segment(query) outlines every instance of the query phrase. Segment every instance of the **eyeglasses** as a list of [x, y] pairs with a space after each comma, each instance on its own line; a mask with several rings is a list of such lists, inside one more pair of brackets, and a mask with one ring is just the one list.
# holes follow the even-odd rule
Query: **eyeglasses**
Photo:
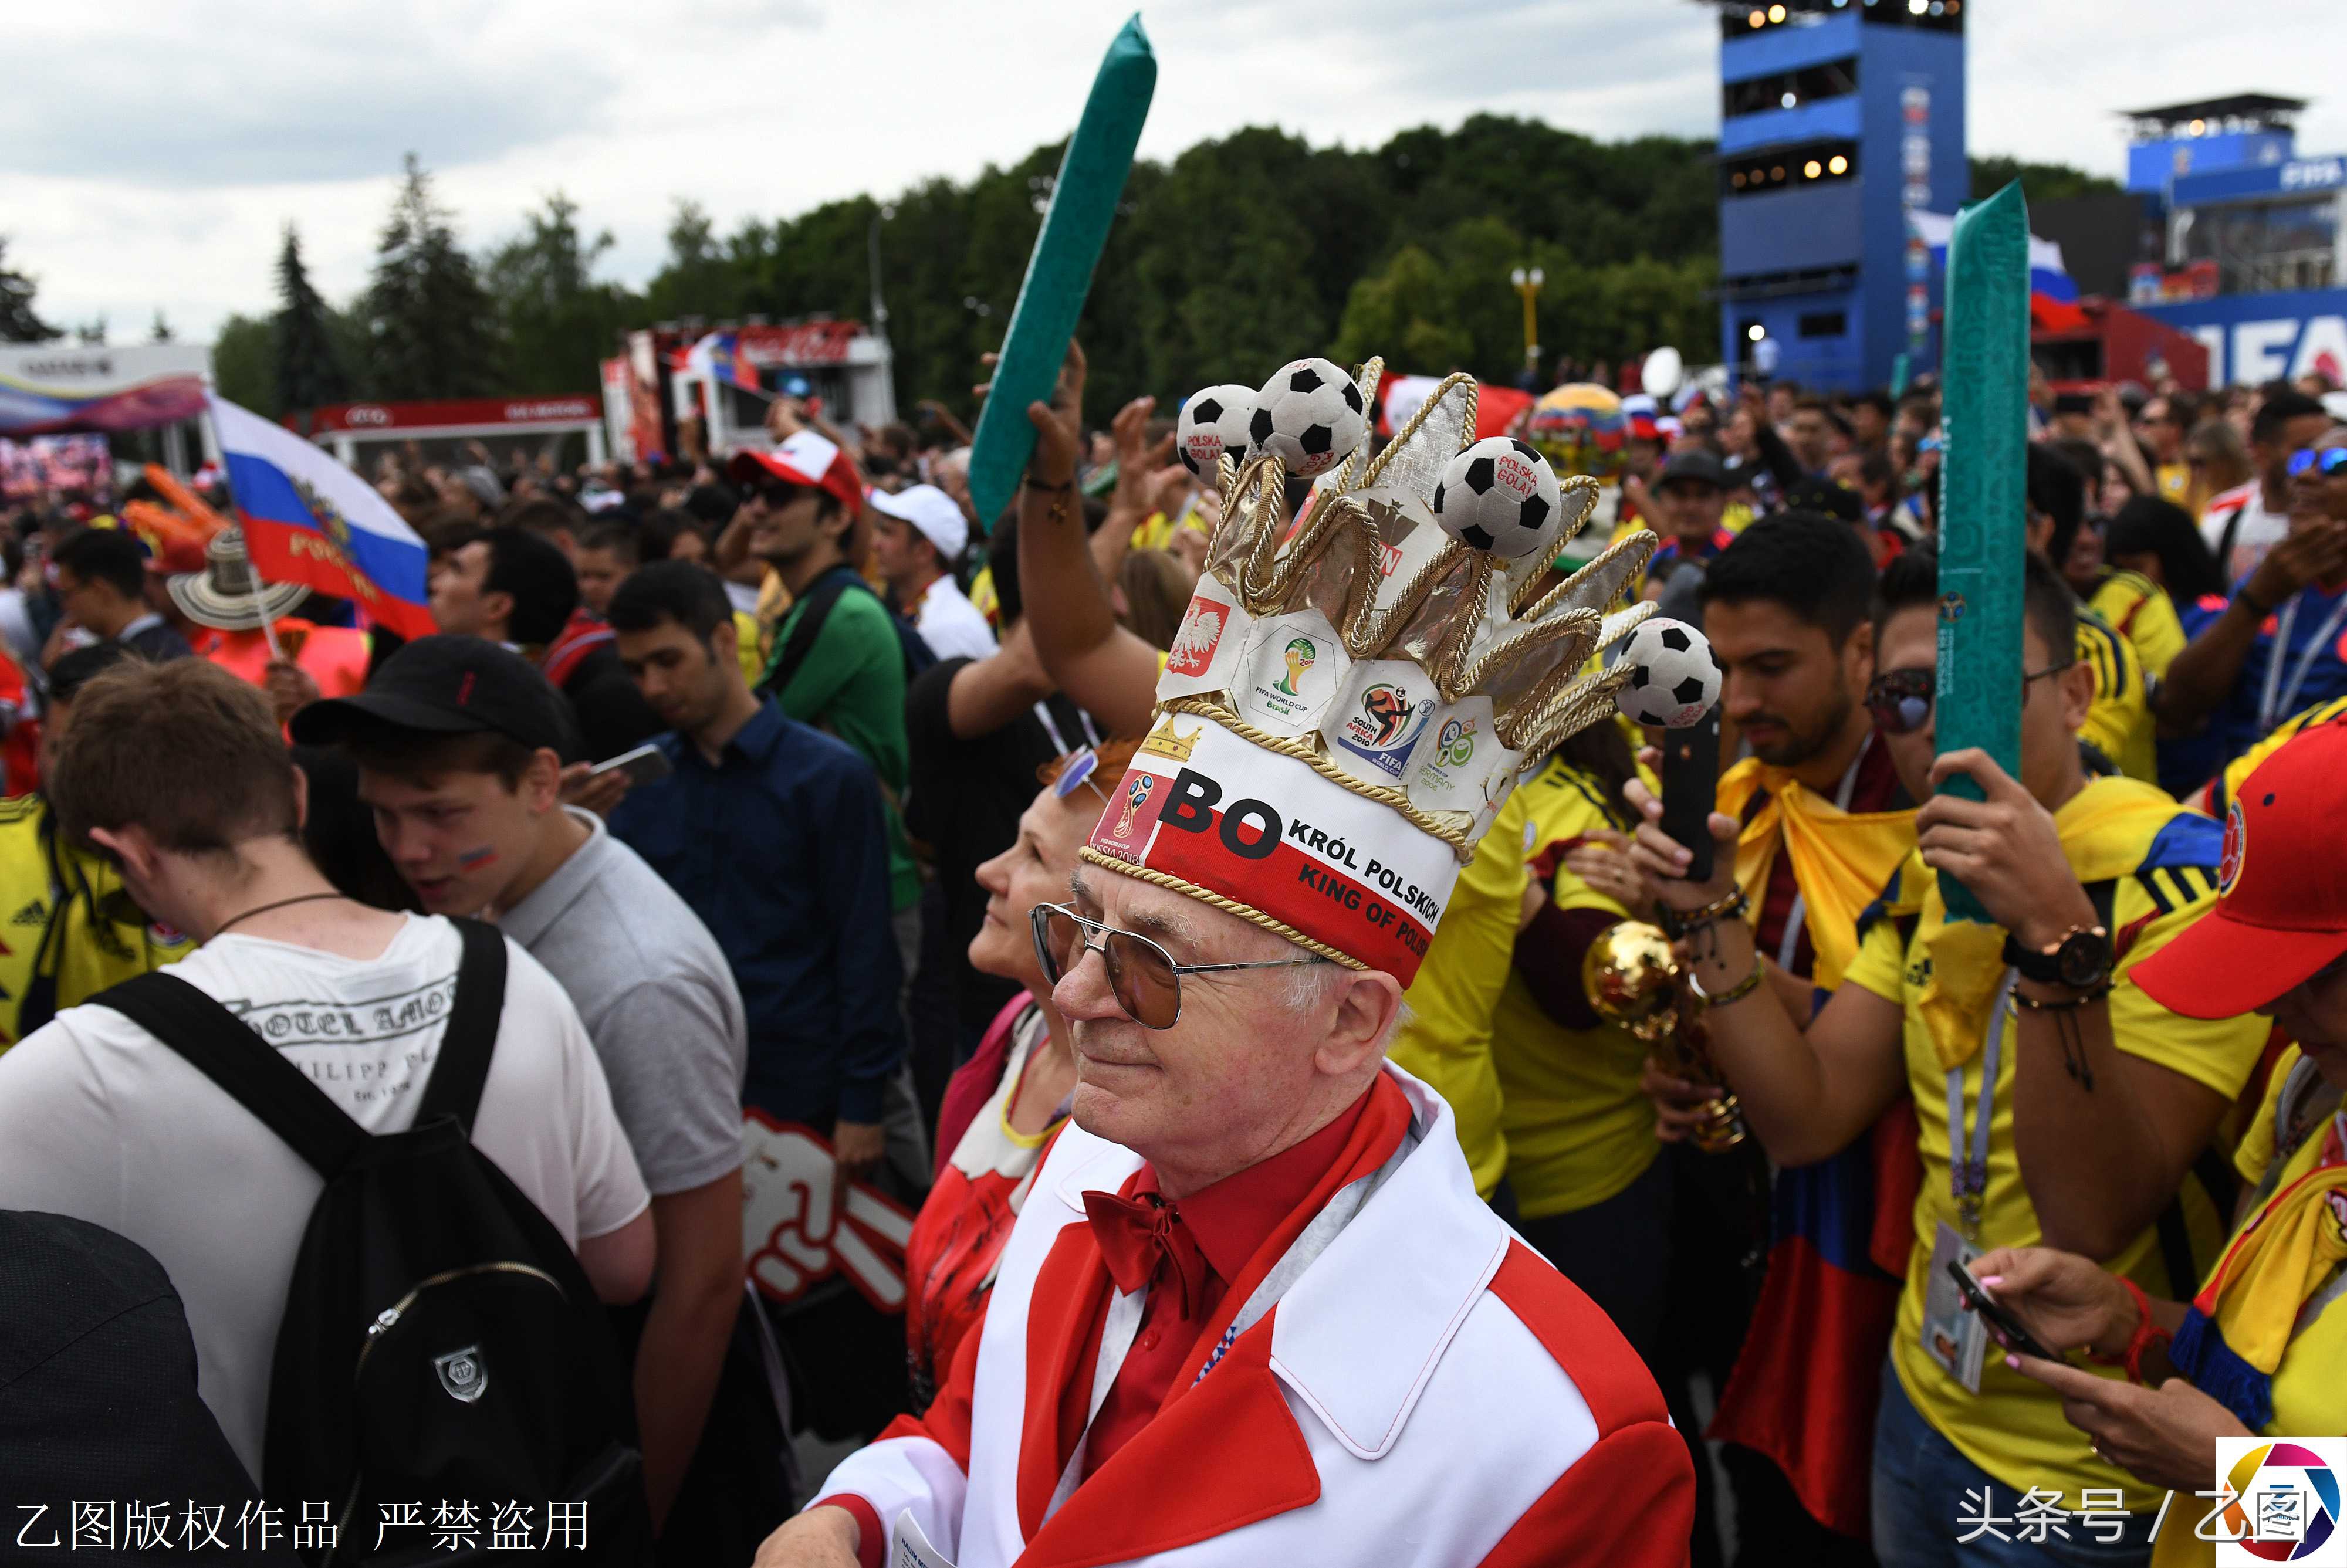
[[[1890, 670], [1876, 676], [1869, 686], [1863, 702], [1875, 727], [1883, 734], [1904, 734], [1916, 731], [1930, 720], [1936, 695], [1936, 671], [1931, 667]], [[2060, 673], [2075, 665], [2074, 659], [2024, 676], [2024, 695], [2029, 685], [2041, 679]]]
[[1105, 809], [1111, 803], [1094, 777], [1100, 761], [1095, 748], [1086, 747], [1069, 756], [1051, 783], [1055, 798], [1064, 801], [1079, 787], [1088, 787]]
[[2347, 474], [2347, 447], [2332, 447], [2320, 450], [2308, 448], [2295, 451], [2287, 461], [2287, 472], [2291, 477], [2301, 476], [2312, 468], [2327, 478]]
[[1158, 944], [1136, 934], [1086, 918], [1062, 905], [1043, 903], [1030, 909], [1030, 927], [1038, 962], [1047, 984], [1053, 987], [1081, 963], [1085, 952], [1099, 950], [1116, 1003], [1135, 1021], [1156, 1031], [1171, 1029], [1179, 1019], [1182, 975], [1314, 965], [1329, 961], [1318, 957], [1239, 963], [1180, 965]]

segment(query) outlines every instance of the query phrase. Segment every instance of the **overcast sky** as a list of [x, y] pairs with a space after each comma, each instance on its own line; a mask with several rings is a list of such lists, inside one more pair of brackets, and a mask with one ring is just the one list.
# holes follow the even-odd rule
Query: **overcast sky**
[[[0, 227], [10, 264], [36, 277], [42, 314], [63, 326], [106, 315], [116, 342], [143, 337], [159, 306], [183, 337], [205, 337], [227, 313], [273, 309], [272, 265], [283, 223], [297, 222], [319, 286], [338, 303], [363, 285], [403, 153], [419, 152], [474, 249], [513, 233], [522, 210], [559, 189], [618, 240], [606, 273], [639, 284], [658, 268], [675, 198], [698, 199], [728, 231], [739, 220], [1014, 159], [1071, 128], [1098, 58], [1129, 8], [1083, 0], [378, 0], [364, 8], [297, 0], [112, 0], [10, 8], [11, 79], [0, 109]], [[1650, 132], [1716, 134], [1717, 32], [1710, 7], [1691, 0], [1188, 0], [1144, 8], [1161, 73], [1142, 152], [1159, 159], [1245, 125], [1273, 122], [1319, 143], [1374, 146], [1397, 129], [1487, 110], [1532, 117], [1607, 139]], [[1974, 0], [1968, 77], [1971, 148], [2120, 173], [2124, 151], [2115, 109], [2241, 90], [2314, 98], [2301, 128], [2302, 152], [2347, 152], [2347, 37], [2337, 0]]]

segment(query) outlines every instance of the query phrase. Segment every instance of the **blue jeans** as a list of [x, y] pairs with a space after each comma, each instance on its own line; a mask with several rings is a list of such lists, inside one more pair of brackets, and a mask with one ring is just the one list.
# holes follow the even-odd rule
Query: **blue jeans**
[[[2130, 1514], [2119, 1541], [2107, 1542], [2073, 1514], [2060, 1517], [2068, 1537], [2048, 1531], [2043, 1542], [2026, 1540], [2014, 1522], [2022, 1496], [1971, 1462], [1914, 1409], [1891, 1366], [1885, 1366], [1875, 1430], [1871, 1495], [1873, 1544], [1881, 1568], [2139, 1568], [2150, 1559], [2152, 1514]], [[1980, 1493], [1990, 1494], [1985, 1512], [1998, 1526], [1960, 1544], [1958, 1537], [1972, 1533], [1983, 1511]]]

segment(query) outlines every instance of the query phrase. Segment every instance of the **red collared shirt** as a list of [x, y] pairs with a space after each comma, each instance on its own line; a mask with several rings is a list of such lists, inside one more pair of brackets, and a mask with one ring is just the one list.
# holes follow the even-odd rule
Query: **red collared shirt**
[[[1165, 1277], [1152, 1286], [1138, 1335], [1092, 1428], [1083, 1472], [1086, 1478], [1195, 1382], [1230, 1318], [1329, 1199], [1345, 1186], [1377, 1171], [1394, 1153], [1410, 1122], [1409, 1102], [1390, 1077], [1381, 1072], [1367, 1091], [1327, 1127], [1289, 1149], [1178, 1202], [1185, 1224], [1193, 1228], [1207, 1266], [1205, 1286], [1193, 1314], [1182, 1316], [1179, 1285]], [[1083, 1433], [1107, 1312], [1116, 1291], [1093, 1247], [1093, 1276], [1081, 1286], [1098, 1293], [1083, 1350], [1059, 1395], [1053, 1476], [1062, 1471]], [[890, 1527], [861, 1496], [840, 1492], [821, 1497], [814, 1506], [840, 1506], [857, 1521], [861, 1568], [881, 1568]], [[968, 1443], [968, 1378], [979, 1333], [964, 1337], [953, 1385], [927, 1419], [935, 1421], [958, 1390], [960, 1402], [943, 1413]], [[1154, 1170], [1145, 1165], [1123, 1184], [1123, 1194], [1157, 1190]]]
[[[1184, 1317], [1181, 1289], [1167, 1274], [1150, 1287], [1137, 1335], [1092, 1425], [1081, 1474], [1087, 1479], [1196, 1378], [1206, 1355], [1198, 1348], [1210, 1327], [1218, 1333], [1231, 1286], [1276, 1237], [1281, 1251], [1337, 1190], [1353, 1180], [1374, 1172], [1397, 1147], [1409, 1120], [1407, 1100], [1384, 1075], [1327, 1126], [1290, 1148], [1178, 1201], [1175, 1206], [1194, 1235], [1208, 1267], [1192, 1315]], [[1092, 1327], [1080, 1376], [1061, 1390], [1063, 1442], [1082, 1431], [1106, 1316], [1105, 1307]], [[1127, 1197], [1160, 1191], [1154, 1167], [1145, 1164], [1120, 1190]], [[1258, 1278], [1276, 1258], [1276, 1253], [1255, 1271]]]

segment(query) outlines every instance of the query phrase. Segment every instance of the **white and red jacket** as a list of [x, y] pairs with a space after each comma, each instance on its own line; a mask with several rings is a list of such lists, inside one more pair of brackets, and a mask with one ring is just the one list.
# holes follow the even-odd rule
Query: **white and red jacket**
[[1219, 1361], [1051, 1512], [1061, 1469], [1056, 1423], [1061, 1388], [1082, 1359], [1094, 1325], [1063, 1302], [1096, 1299], [1090, 1285], [1105, 1269], [1082, 1206], [1085, 1192], [1115, 1193], [1143, 1162], [1134, 1153], [1068, 1125], [1051, 1152], [1010, 1235], [983, 1323], [964, 1339], [945, 1388], [925, 1418], [903, 1419], [835, 1471], [817, 1497], [852, 1497], [866, 1506], [865, 1559], [876, 1559], [870, 1522], [891, 1532], [902, 1510], [958, 1568], [1083, 1568], [1144, 1562], [1168, 1568], [1258, 1568], [1261, 1564], [1659, 1567], [1686, 1560], [1693, 1512], [1692, 1463], [1650, 1375], [1604, 1315], [1479, 1201], [1446, 1104], [1429, 1087], [1388, 1065], [1410, 1103], [1417, 1143], [1263, 1319], [1237, 1337]]

